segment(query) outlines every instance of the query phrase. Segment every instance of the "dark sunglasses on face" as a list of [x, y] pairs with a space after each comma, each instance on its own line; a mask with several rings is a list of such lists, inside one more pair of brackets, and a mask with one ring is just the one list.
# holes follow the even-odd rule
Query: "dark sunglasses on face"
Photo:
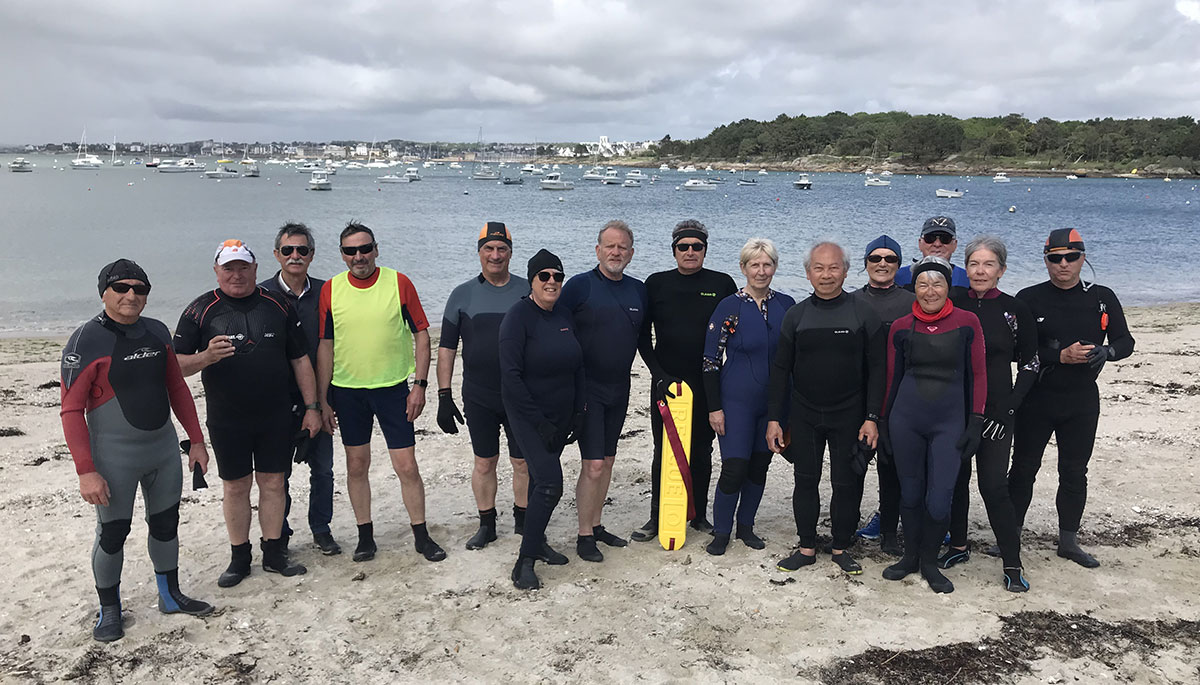
[[354, 256], [356, 253], [365, 255], [371, 253], [376, 247], [376, 243], [372, 242], [367, 244], [355, 247], [353, 246], [342, 246], [341, 249], [342, 253], [347, 256]]
[[305, 245], [294, 246], [290, 245], [285, 245], [278, 248], [279, 253], [286, 257], [291, 255], [295, 251], [302, 257], [308, 256], [311, 251], [309, 247]]
[[132, 284], [117, 282], [109, 286], [113, 291], [119, 294], [123, 294], [128, 293], [131, 289], [137, 296], [146, 296], [151, 291], [151, 286], [144, 284]]
[[689, 251], [700, 252], [704, 251], [706, 246], [702, 243], [678, 243], [675, 247], [678, 252], [683, 253]]
[[1054, 253], [1045, 255], [1046, 260], [1053, 264], [1060, 264], [1065, 259], [1069, 264], [1079, 260], [1083, 256], [1083, 252], [1068, 252], [1066, 253]]
[[924, 242], [931, 245], [939, 241], [944, 245], [948, 245], [955, 240], [950, 234], [942, 232], [935, 232], [924, 235], [923, 238]]
[[900, 261], [898, 256], [893, 254], [889, 255], [878, 255], [872, 254], [867, 257], [867, 261], [871, 263], [878, 263], [881, 261], [885, 261], [890, 264], [896, 264]]
[[557, 283], [562, 283], [566, 275], [562, 272], [554, 271], [542, 271], [537, 274], [538, 279], [544, 283], [552, 279]]

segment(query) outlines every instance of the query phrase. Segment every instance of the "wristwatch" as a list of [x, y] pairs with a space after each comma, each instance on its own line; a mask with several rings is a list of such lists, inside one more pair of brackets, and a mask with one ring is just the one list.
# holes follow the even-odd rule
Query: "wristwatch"
[[429, 384], [428, 379], [415, 379], [412, 384], [417, 387], [427, 388]]
[[321, 404], [319, 403], [307, 404], [303, 407], [307, 410], [312, 410], [321, 411]]

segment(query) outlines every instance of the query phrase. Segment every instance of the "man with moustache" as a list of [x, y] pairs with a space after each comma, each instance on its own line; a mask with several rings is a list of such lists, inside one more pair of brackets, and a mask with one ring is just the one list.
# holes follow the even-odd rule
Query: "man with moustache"
[[[944, 216], [934, 216], [924, 222], [917, 244], [918, 249], [922, 257], [937, 256], [949, 262], [957, 247], [956, 225], [952, 218]], [[951, 288], [969, 288], [969, 279], [965, 270], [957, 265], [952, 265], [952, 280], [950, 284]], [[912, 290], [911, 264], [899, 268], [895, 278], [896, 285]]]
[[500, 448], [500, 433], [503, 428], [513, 469], [514, 521], [516, 534], [522, 534], [527, 504], [529, 476], [525, 461], [513, 436], [511, 423], [502, 402], [499, 350], [499, 328], [505, 314], [531, 290], [527, 279], [509, 273], [512, 254], [512, 235], [503, 222], [488, 221], [480, 232], [477, 247], [481, 273], [456, 287], [447, 301], [442, 326], [437, 365], [438, 397], [437, 424], [444, 433], [455, 434], [464, 418], [453, 398], [452, 380], [459, 342], [462, 346], [463, 365], [462, 398], [474, 459], [471, 482], [480, 520], [480, 527], [465, 545], [468, 550], [482, 549], [497, 539], [496, 524], [497, 467]]
[[[315, 243], [310, 229], [302, 223], [289, 222], [280, 228], [275, 238], [274, 256], [281, 268], [274, 276], [260, 282], [259, 286], [286, 299], [298, 315], [308, 344], [307, 354], [312, 367], [316, 368], [319, 337], [317, 307], [320, 291], [325, 281], [311, 277], [308, 272], [315, 254]], [[333, 454], [332, 435], [322, 429], [301, 452], [306, 455], [310, 473], [309, 479], [310, 487], [308, 519], [314, 542], [326, 556], [341, 554], [341, 547], [332, 536], [330, 526], [333, 510], [334, 483], [332, 466]], [[292, 501], [289, 484], [291, 469], [290, 462], [285, 483], [286, 505], [282, 535], [285, 548], [292, 532], [287, 520]], [[299, 416], [305, 411], [298, 387], [293, 383], [292, 400], [295, 413]]]
[[601, 523], [602, 511], [611, 479], [618, 441], [627, 413], [630, 390], [630, 374], [647, 306], [646, 288], [642, 282], [623, 273], [634, 255], [634, 234], [625, 221], [615, 220], [606, 223], [599, 232], [595, 249], [598, 265], [591, 271], [574, 276], [564, 285], [559, 303], [571, 311], [576, 325], [576, 337], [582, 347], [586, 382], [586, 411], [579, 441], [582, 463], [576, 494], [579, 528], [576, 552], [582, 559], [597, 562], [604, 561], [596, 542], [623, 548], [628, 542], [606, 530]]
[[[331, 278], [321, 289], [318, 314], [321, 338], [318, 349], [318, 392], [329, 401], [322, 408], [326, 430], [340, 429], [347, 462], [347, 488], [358, 526], [358, 544], [353, 556], [354, 562], [374, 559], [377, 549], [374, 539], [369, 476], [371, 435], [375, 418], [379, 420], [394, 470], [401, 483], [402, 498], [410, 518], [416, 550], [432, 563], [446, 559], [445, 551], [429, 536], [425, 520], [425, 490], [415, 457], [415, 431], [413, 423], [424, 409], [431, 353], [427, 320], [413, 283], [403, 274], [389, 268], [375, 266], [380, 248], [370, 227], [351, 221], [339, 236], [342, 257], [349, 270]], [[408, 377], [415, 374], [412, 391], [408, 390]]]
[[712, 532], [712, 524], [705, 518], [711, 474], [712, 443], [716, 436], [709, 422], [706, 397], [702, 385], [703, 354], [709, 319], [721, 300], [737, 291], [737, 286], [729, 275], [703, 268], [709, 237], [708, 229], [698, 220], [688, 219], [678, 223], [672, 231], [672, 247], [677, 268], [653, 274], [645, 281], [648, 305], [637, 347], [652, 375], [651, 410], [653, 445], [650, 519], [630, 536], [634, 541], [648, 541], [657, 536], [663, 444], [663, 422], [656, 405], [673, 383], [685, 381], [693, 391], [690, 462], [694, 508], [698, 517], [691, 522], [692, 528], [704, 532]]
[[257, 262], [254, 254], [241, 240], [226, 240], [218, 247], [213, 265], [219, 287], [195, 299], [184, 311], [175, 331], [174, 346], [184, 376], [200, 372], [206, 396], [208, 430], [224, 489], [223, 509], [231, 547], [231, 564], [218, 580], [219, 587], [234, 587], [250, 574], [251, 545], [248, 540], [251, 521], [250, 493], [253, 481], [259, 486], [258, 510], [264, 570], [288, 576], [306, 573], [305, 566], [289, 561], [282, 536], [285, 503], [284, 476], [291, 458], [294, 429], [291, 389], [294, 378], [306, 410], [301, 425], [312, 437], [321, 427], [313, 370], [307, 355], [308, 346], [299, 318], [285, 298], [256, 286]]

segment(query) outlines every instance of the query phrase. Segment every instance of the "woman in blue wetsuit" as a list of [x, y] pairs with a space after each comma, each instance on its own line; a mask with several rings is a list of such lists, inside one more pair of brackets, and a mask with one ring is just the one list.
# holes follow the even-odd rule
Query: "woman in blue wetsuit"
[[585, 396], [583, 356], [569, 312], [557, 305], [564, 278], [561, 260], [543, 248], [529, 260], [527, 273], [532, 292], [512, 306], [501, 321], [499, 332], [499, 355], [502, 403], [529, 472], [528, 505], [526, 512], [519, 555], [511, 575], [515, 588], [529, 590], [541, 588], [533, 563], [538, 560], [554, 565], [567, 564], [569, 559], [547, 545], [545, 534], [548, 522], [563, 492], [563, 476], [560, 460], [564, 447], [575, 439], [575, 433], [582, 424]]
[[915, 298], [912, 313], [892, 322], [888, 336], [886, 373], [887, 387], [881, 435], [885, 450], [893, 455], [901, 489], [900, 509], [905, 539], [903, 559], [884, 570], [883, 578], [897, 581], [919, 570], [935, 593], [953, 592], [953, 585], [938, 569], [938, 554], [949, 523], [953, 495], [961, 462], [974, 456], [982, 439], [987, 389], [984, 336], [977, 316], [956, 308], [948, 298], [952, 272], [949, 262], [930, 255], [912, 267]]
[[778, 253], [773, 243], [767, 239], [751, 238], [741, 250], [740, 267], [747, 280], [744, 288], [720, 301], [711, 318], [706, 335], [703, 366], [704, 391], [708, 402], [710, 424], [718, 437], [722, 464], [713, 505], [713, 540], [707, 547], [708, 554], [724, 555], [732, 533], [736, 509], [737, 519], [736, 537], [753, 549], [763, 549], [766, 545], [753, 531], [754, 520], [762, 497], [771, 455], [765, 440], [767, 416], [767, 389], [770, 367], [777, 347], [781, 320], [795, 301], [790, 296], [771, 290], [770, 285], [778, 265]]

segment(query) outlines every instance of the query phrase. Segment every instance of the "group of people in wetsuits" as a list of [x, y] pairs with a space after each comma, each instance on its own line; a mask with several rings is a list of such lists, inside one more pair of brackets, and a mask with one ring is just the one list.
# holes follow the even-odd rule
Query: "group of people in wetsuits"
[[[644, 542], [658, 536], [661, 459], [675, 459], [657, 405], [685, 383], [694, 391], [688, 469], [693, 529], [713, 535], [706, 552], [721, 556], [734, 538], [755, 550], [766, 546], [753, 529], [773, 454], [792, 463], [797, 546], [776, 567], [794, 572], [817, 561], [821, 473], [828, 453], [830, 472], [831, 559], [848, 575], [864, 570], [851, 553], [857, 539], [879, 539], [883, 551], [901, 558], [882, 572], [892, 581], [919, 572], [936, 593], [954, 590], [942, 571], [971, 558], [966, 526], [972, 456], [1009, 591], [1029, 590], [1020, 559], [1020, 535], [1045, 447], [1053, 434], [1059, 447], [1059, 555], [1090, 568], [1100, 563], [1077, 544], [1100, 405], [1095, 381], [1105, 362], [1130, 356], [1134, 344], [1115, 293], [1080, 278], [1087, 251], [1077, 229], [1055, 229], [1042, 247], [1049, 280], [1010, 297], [997, 287], [1007, 265], [1007, 247], [995, 236], [979, 236], [966, 245], [964, 268], [949, 263], [958, 243], [954, 220], [936, 216], [924, 222], [917, 245], [923, 257], [903, 268], [900, 243], [886, 234], [868, 243], [862, 256], [868, 284], [850, 293], [843, 288], [852, 264], [844, 247], [829, 240], [812, 246], [803, 265], [814, 292], [799, 302], [770, 288], [780, 257], [771, 240], [751, 238], [738, 259], [745, 285], [704, 266], [710, 233], [700, 221], [682, 220], [670, 234], [675, 267], [641, 281], [623, 273], [634, 256], [634, 233], [624, 221], [610, 221], [598, 231], [595, 269], [567, 278], [560, 258], [543, 248], [528, 259], [525, 279], [509, 272], [514, 237], [502, 222], [487, 222], [477, 238], [480, 273], [455, 288], [446, 303], [437, 357], [437, 426], [451, 435], [465, 424], [474, 456], [471, 482], [480, 522], [465, 548], [480, 550], [498, 538], [497, 471], [503, 431], [512, 472], [514, 530], [523, 537], [510, 578], [518, 589], [540, 588], [535, 563], [569, 563], [546, 539], [546, 527], [565, 490], [561, 458], [566, 446], [577, 442], [582, 464], [575, 490], [579, 526], [575, 552], [583, 561], [602, 562], [605, 548], [629, 544], [601, 523], [616, 454], [629, 406], [633, 358], [640, 353], [651, 374], [652, 483], [649, 519], [629, 537]], [[288, 577], [307, 570], [289, 557], [292, 463], [310, 465], [309, 525], [315, 545], [327, 556], [342, 552], [330, 529], [333, 505], [332, 436], [339, 433], [346, 454], [347, 488], [358, 528], [354, 562], [376, 555], [368, 474], [374, 421], [378, 421], [409, 517], [416, 551], [433, 563], [447, 557], [426, 528], [424, 487], [415, 456], [415, 421], [425, 408], [431, 358], [429, 324], [410, 279], [375, 262], [381, 249], [371, 228], [352, 221], [338, 238], [346, 271], [324, 282], [307, 274], [317, 245], [304, 224], [286, 223], [275, 236], [276, 275], [258, 282], [256, 255], [241, 240], [224, 241], [213, 259], [217, 285], [187, 306], [172, 338], [162, 323], [140, 316], [151, 288], [148, 274], [127, 258], [105, 265], [98, 280], [104, 311], [75, 332], [62, 356], [62, 421], [85, 501], [96, 506], [98, 524], [92, 562], [101, 609], [92, 636], [104, 642], [123, 637], [120, 595], [122, 553], [138, 488], [142, 488], [161, 611], [205, 615], [214, 609], [179, 590], [177, 533], [182, 474], [171, 411], [188, 434], [183, 447], [198, 487], [210, 458], [185, 377], [199, 372], [205, 390], [208, 434], [220, 474], [231, 561], [217, 585], [233, 587], [252, 573], [250, 492], [257, 483], [262, 568]], [[879, 474], [879, 512], [859, 531], [864, 480], [872, 460]], [[708, 521], [713, 438], [719, 441], [721, 466]], [[455, 399], [452, 376], [462, 348], [461, 397]]]

